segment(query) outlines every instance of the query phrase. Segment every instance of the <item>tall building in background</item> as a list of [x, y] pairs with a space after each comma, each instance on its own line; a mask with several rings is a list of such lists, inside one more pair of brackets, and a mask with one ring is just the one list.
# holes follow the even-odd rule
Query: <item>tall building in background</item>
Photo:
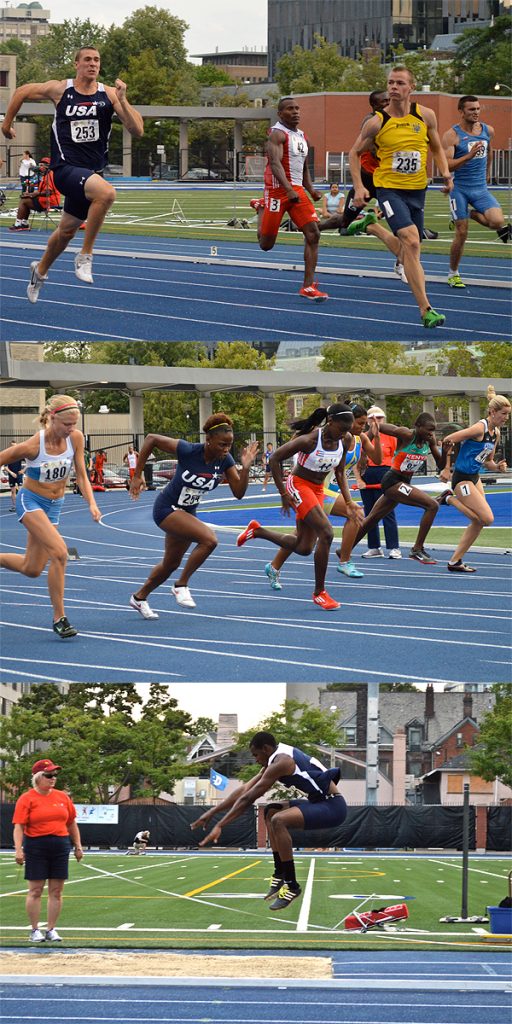
[[467, 28], [487, 26], [493, 17], [510, 10], [509, 0], [342, 0], [268, 0], [268, 44], [269, 78], [275, 80], [277, 61], [297, 45], [307, 50], [313, 49], [316, 34], [338, 44], [342, 55], [354, 59], [366, 51], [370, 54], [379, 51], [385, 59], [393, 60], [393, 51], [400, 43], [412, 50], [431, 46], [435, 36], [457, 33]]
[[41, 37], [47, 35], [49, 31], [49, 21], [51, 12], [47, 9], [43, 9], [42, 5], [36, 0], [32, 2], [20, 4], [16, 6], [6, 6], [0, 7], [0, 42], [8, 42], [13, 39], [17, 39], [26, 44], [30, 45]]

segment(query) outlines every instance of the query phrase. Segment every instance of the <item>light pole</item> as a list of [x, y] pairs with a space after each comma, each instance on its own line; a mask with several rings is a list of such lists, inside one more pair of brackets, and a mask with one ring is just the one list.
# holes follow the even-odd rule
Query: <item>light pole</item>
[[512, 95], [512, 88], [505, 84], [504, 83], [496, 82], [494, 86], [494, 91], [498, 92], [502, 89], [507, 89]]
[[[331, 744], [330, 751], [330, 766], [331, 768], [335, 767], [336, 751], [335, 746]], [[338, 709], [337, 705], [331, 705], [329, 709], [330, 713], [333, 715], [337, 713]]]

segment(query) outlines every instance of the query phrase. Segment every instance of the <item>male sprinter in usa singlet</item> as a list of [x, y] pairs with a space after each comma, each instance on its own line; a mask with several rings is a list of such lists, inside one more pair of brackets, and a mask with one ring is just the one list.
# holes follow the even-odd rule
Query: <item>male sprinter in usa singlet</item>
[[355, 189], [354, 204], [363, 207], [370, 197], [362, 182], [359, 155], [374, 146], [379, 163], [373, 174], [379, 204], [391, 229], [402, 244], [404, 271], [419, 308], [423, 327], [430, 328], [442, 325], [446, 318], [432, 309], [425, 291], [425, 278], [420, 259], [420, 246], [423, 233], [423, 216], [427, 185], [427, 158], [429, 145], [444, 182], [443, 192], [452, 192], [453, 179], [439, 138], [435, 114], [430, 108], [421, 106], [410, 99], [416, 83], [410, 71], [402, 66], [396, 66], [390, 73], [388, 79], [389, 104], [386, 111], [378, 111], [364, 126], [350, 153], [350, 168]]
[[103, 179], [102, 174], [108, 160], [108, 144], [114, 112], [133, 137], [142, 137], [144, 130], [142, 117], [126, 100], [126, 83], [117, 78], [114, 88], [97, 82], [100, 69], [100, 54], [94, 46], [82, 46], [75, 56], [76, 75], [74, 79], [25, 84], [16, 90], [9, 104], [1, 129], [7, 139], [15, 139], [14, 118], [25, 101], [51, 100], [56, 105], [51, 137], [51, 167], [57, 189], [65, 195], [64, 212], [58, 227], [51, 235], [41, 260], [31, 263], [31, 279], [27, 289], [28, 300], [35, 303], [51, 266], [72, 240], [82, 223], [86, 222], [82, 250], [75, 258], [75, 274], [81, 282], [92, 283], [92, 256], [94, 243], [107, 213], [115, 199], [115, 189]]
[[[450, 267], [447, 284], [455, 288], [465, 287], [458, 271], [467, 237], [469, 217], [491, 230], [496, 230], [499, 239], [506, 244], [512, 237], [511, 226], [506, 224], [502, 209], [488, 187], [492, 155], [492, 141], [495, 128], [480, 121], [480, 104], [477, 96], [465, 95], [460, 98], [458, 105], [460, 121], [444, 134], [442, 142], [448, 161], [448, 165], [454, 176], [454, 189], [450, 197], [450, 204], [455, 235], [450, 252]], [[470, 212], [468, 206], [474, 207]]]

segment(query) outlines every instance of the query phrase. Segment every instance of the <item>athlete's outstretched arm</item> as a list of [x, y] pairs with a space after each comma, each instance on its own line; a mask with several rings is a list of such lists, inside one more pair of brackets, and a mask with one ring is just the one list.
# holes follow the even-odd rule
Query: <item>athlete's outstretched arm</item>
[[8, 139], [13, 139], [17, 136], [15, 130], [12, 126], [12, 123], [24, 102], [29, 101], [52, 100], [55, 104], [59, 100], [64, 90], [65, 82], [56, 80], [51, 80], [44, 83], [28, 83], [16, 89], [9, 103], [1, 126], [1, 130], [4, 136]]
[[253, 784], [250, 788], [245, 788], [232, 807], [223, 817], [199, 845], [205, 845], [210, 842], [217, 842], [224, 826], [242, 815], [248, 807], [255, 803], [259, 796], [263, 796], [283, 775], [290, 774], [294, 769], [295, 762], [287, 755], [281, 755], [269, 766], [256, 776]]
[[249, 471], [255, 460], [257, 452], [259, 447], [258, 442], [252, 442], [242, 451], [240, 459], [242, 467], [240, 474], [236, 466], [231, 466], [225, 473], [228, 483], [233, 494], [238, 499], [243, 498], [246, 492], [249, 480]]
[[442, 189], [443, 192], [448, 193], [452, 191], [454, 186], [453, 177], [450, 171], [446, 154], [441, 143], [437, 127], [437, 120], [434, 112], [429, 108], [420, 107], [420, 111], [424, 119], [427, 129], [430, 148], [436, 164], [440, 172], [444, 182]]
[[144, 134], [144, 124], [142, 116], [127, 100], [127, 85], [120, 79], [116, 79], [115, 88], [107, 87], [107, 92], [113, 104], [114, 110], [131, 135], [141, 138]]
[[138, 456], [134, 475], [131, 482], [130, 489], [130, 496], [135, 499], [138, 498], [143, 485], [142, 473], [148, 457], [155, 447], [176, 456], [179, 439], [170, 438], [163, 435], [156, 435], [150, 434], [145, 438]]

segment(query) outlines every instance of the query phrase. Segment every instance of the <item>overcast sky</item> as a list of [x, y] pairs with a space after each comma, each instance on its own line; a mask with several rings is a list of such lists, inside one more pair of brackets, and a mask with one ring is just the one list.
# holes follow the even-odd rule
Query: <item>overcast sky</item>
[[260, 49], [267, 46], [267, 0], [252, 0], [245, 2], [237, 0], [187, 0], [144, 0], [111, 0], [107, 3], [102, 0], [88, 0], [86, 8], [71, 10], [68, 0], [42, 0], [43, 7], [51, 11], [50, 22], [57, 23], [77, 17], [88, 18], [93, 22], [109, 26], [113, 23], [119, 25], [135, 10], [148, 6], [161, 8], [185, 21], [190, 27], [185, 34], [185, 45], [190, 55], [204, 52], [221, 51], [247, 47]]

